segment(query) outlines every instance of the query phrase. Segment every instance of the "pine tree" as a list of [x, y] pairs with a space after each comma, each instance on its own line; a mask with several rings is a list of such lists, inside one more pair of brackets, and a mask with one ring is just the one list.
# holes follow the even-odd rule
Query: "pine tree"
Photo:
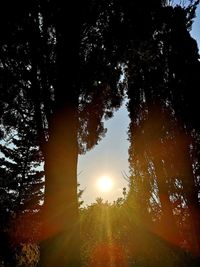
[[35, 137], [30, 130], [26, 126], [23, 120], [21, 126], [18, 130], [9, 134], [4, 142], [0, 146], [1, 157], [0, 158], [1, 165], [0, 170], [1, 175], [0, 178], [2, 195], [1, 193], [1, 234], [4, 238], [4, 242], [7, 243], [3, 257], [5, 266], [13, 266], [15, 257], [15, 248], [24, 242], [37, 242], [40, 236], [40, 224], [39, 220], [44, 194], [44, 172], [41, 166], [43, 159], [39, 150], [33, 139]]

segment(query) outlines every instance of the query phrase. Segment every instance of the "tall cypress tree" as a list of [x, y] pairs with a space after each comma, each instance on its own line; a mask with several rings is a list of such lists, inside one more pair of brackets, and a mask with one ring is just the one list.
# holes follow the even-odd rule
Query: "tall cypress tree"
[[[45, 194], [43, 216], [44, 231], [41, 237], [43, 241], [42, 266], [79, 266], [79, 234], [77, 188], [77, 170], [78, 151], [83, 152], [93, 147], [105, 133], [102, 121], [104, 117], [111, 117], [114, 110], [119, 107], [123, 96], [123, 91], [119, 81], [122, 73], [122, 68], [129, 60], [131, 53], [135, 53], [142, 41], [147, 41], [154, 13], [160, 8], [163, 1], [146, 1], [142, 3], [130, 1], [88, 1], [84, 3], [74, 1], [67, 9], [62, 1], [36, 1], [22, 1], [12, 4], [12, 11], [8, 2], [5, 4], [1, 18], [1, 61], [0, 65], [4, 98], [2, 105], [4, 111], [6, 107], [11, 116], [5, 124], [14, 128], [19, 128], [17, 117], [19, 112], [28, 114], [26, 106], [33, 108], [29, 123], [34, 119], [35, 135], [43, 155], [45, 164]], [[3, 111], [2, 118], [6, 117]]]
[[[129, 134], [131, 143], [130, 150], [130, 164], [132, 172], [133, 197], [145, 191], [148, 198], [141, 201], [141, 194], [138, 201], [139, 206], [145, 201], [146, 213], [160, 222], [156, 227], [157, 232], [170, 242], [181, 244], [187, 242], [192, 252], [199, 254], [198, 225], [199, 206], [198, 189], [198, 183], [195, 177], [191, 155], [193, 150], [194, 136], [198, 137], [199, 125], [195, 115], [198, 111], [196, 88], [199, 78], [197, 74], [199, 70], [199, 57], [196, 43], [189, 34], [195, 9], [198, 1], [184, 8], [179, 6], [174, 7], [166, 6], [155, 20], [154, 28], [151, 39], [147, 45], [132, 61], [132, 70], [129, 74], [129, 86], [128, 93], [130, 101], [128, 106], [131, 120]], [[190, 236], [181, 229], [183, 224], [186, 232], [185, 221], [188, 216], [190, 221], [186, 223], [189, 228]]]

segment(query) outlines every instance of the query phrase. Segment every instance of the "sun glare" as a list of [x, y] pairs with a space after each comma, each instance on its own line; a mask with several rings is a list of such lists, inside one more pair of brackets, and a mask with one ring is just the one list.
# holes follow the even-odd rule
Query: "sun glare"
[[113, 181], [112, 180], [109, 176], [105, 175], [103, 176], [102, 176], [98, 179], [97, 183], [98, 189], [102, 192], [107, 192], [111, 190], [113, 185]]

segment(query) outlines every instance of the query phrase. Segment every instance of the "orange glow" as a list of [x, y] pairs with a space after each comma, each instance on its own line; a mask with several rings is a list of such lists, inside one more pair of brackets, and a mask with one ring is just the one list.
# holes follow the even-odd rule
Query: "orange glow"
[[111, 267], [115, 266], [116, 267], [118, 266], [123, 267], [127, 266], [125, 262], [125, 257], [123, 249], [121, 246], [115, 244], [111, 244], [103, 243], [98, 245], [97, 245], [92, 252], [89, 266], [92, 267], [104, 266], [105, 267]]

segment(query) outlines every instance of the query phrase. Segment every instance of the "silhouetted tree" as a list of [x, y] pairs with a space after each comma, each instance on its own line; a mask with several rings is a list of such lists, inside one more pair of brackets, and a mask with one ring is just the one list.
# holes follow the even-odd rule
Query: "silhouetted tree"
[[199, 128], [199, 123], [195, 115], [198, 111], [198, 105], [196, 87], [199, 80], [198, 72], [200, 67], [198, 51], [196, 43], [189, 34], [195, 9], [198, 2], [197, 1], [184, 8], [179, 6], [174, 7], [166, 6], [155, 18], [154, 28], [148, 43], [140, 52], [136, 53], [131, 62], [132, 68], [128, 68], [128, 94], [130, 101], [128, 105], [131, 121], [129, 132], [131, 144], [129, 152], [129, 158], [131, 170], [131, 188], [128, 198], [130, 198], [142, 223], [145, 217], [145, 227], [157, 232], [161, 237], [173, 243], [183, 246], [184, 242], [188, 243], [192, 252], [199, 255], [199, 210], [198, 183], [193, 169], [192, 150], [193, 152], [194, 135], [198, 136]]
[[[114, 110], [120, 106], [123, 94], [123, 89], [120, 83], [123, 68], [127, 66], [133, 53], [140, 53], [141, 42], [145, 46], [152, 32], [152, 24], [156, 13], [165, 1], [156, 0], [139, 2], [129, 1], [100, 1], [72, 2], [68, 8], [60, 1], [22, 1], [18, 3], [12, 3], [12, 10], [9, 1], [2, 6], [0, 25], [1, 41], [0, 74], [2, 78], [3, 100], [1, 106], [3, 123], [9, 128], [17, 129], [19, 124], [19, 113], [25, 114], [29, 119], [30, 127], [35, 129], [35, 137], [43, 156], [45, 165], [45, 194], [43, 214], [43, 233], [41, 237], [43, 243], [42, 266], [79, 266], [79, 227], [77, 189], [77, 168], [78, 152], [84, 152], [95, 145], [105, 133], [102, 120], [111, 117]], [[5, 109], [10, 114], [9, 119], [5, 121]], [[68, 12], [74, 15], [69, 17]]]
[[[38, 240], [39, 230], [39, 213], [41, 209], [43, 199], [44, 173], [43, 171], [38, 169], [42, 161], [42, 156], [40, 153], [36, 144], [34, 146], [34, 136], [28, 127], [27, 130], [26, 122], [22, 120], [19, 128], [18, 126], [18, 131], [12, 132], [8, 135], [0, 146], [1, 157], [0, 158], [1, 165], [0, 169], [1, 201], [1, 236], [4, 236], [2, 243], [5, 258], [4, 261], [5, 266], [11, 266], [15, 265], [13, 262], [15, 257], [14, 252], [14, 248], [18, 246], [22, 242], [33, 242]], [[7, 246], [3, 246], [4, 242]]]

